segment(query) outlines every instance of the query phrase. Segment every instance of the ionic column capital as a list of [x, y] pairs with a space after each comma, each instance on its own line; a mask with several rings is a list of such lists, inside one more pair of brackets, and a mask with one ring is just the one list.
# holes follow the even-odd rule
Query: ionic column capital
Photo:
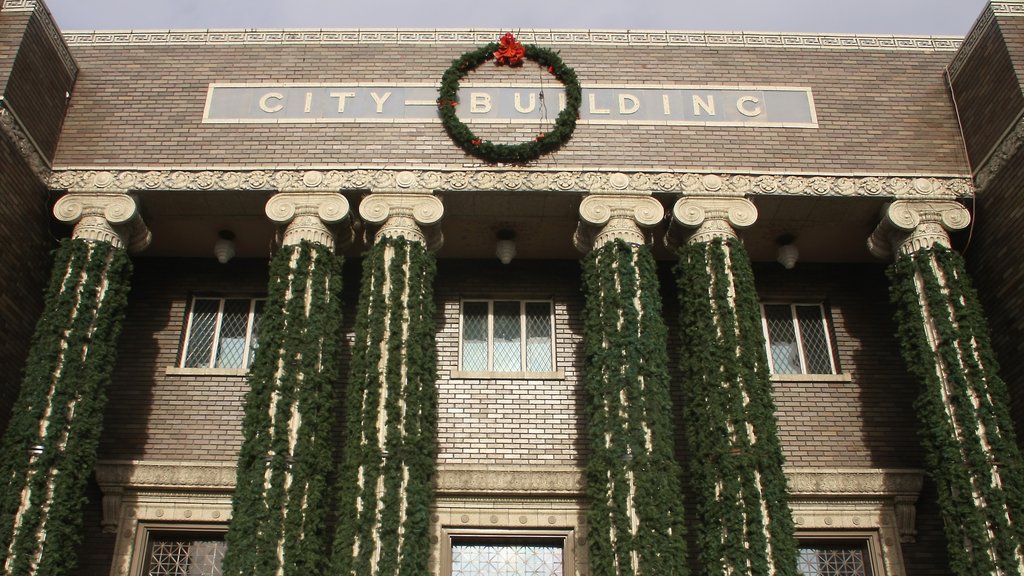
[[598, 193], [587, 195], [580, 204], [579, 212], [581, 221], [577, 229], [574, 239], [575, 246], [582, 252], [602, 247], [606, 244], [618, 239], [634, 245], [644, 245], [647, 241], [647, 235], [640, 229], [652, 227], [663, 220], [665, 211], [662, 205], [651, 196], [640, 193]]
[[684, 241], [691, 243], [708, 242], [717, 238], [736, 238], [735, 229], [749, 227], [756, 221], [758, 213], [755, 205], [747, 198], [732, 196], [695, 196], [679, 198], [672, 209], [673, 220], [666, 242], [674, 246]]
[[[333, 250], [336, 242], [336, 231], [330, 226], [343, 222], [349, 218], [350, 209], [348, 201], [340, 193], [315, 193], [292, 191], [285, 191], [273, 196], [266, 204], [265, 211], [269, 219], [277, 223], [287, 225], [281, 243], [286, 246], [297, 245], [303, 241], [319, 244]], [[350, 234], [343, 239], [346, 243], [350, 238]]]
[[362, 199], [359, 206], [359, 215], [367, 223], [380, 226], [374, 237], [374, 243], [385, 237], [395, 238], [403, 236], [406, 240], [422, 243], [431, 251], [439, 249], [443, 243], [443, 237], [440, 230], [433, 226], [442, 219], [444, 211], [443, 203], [430, 190], [414, 191], [409, 190], [393, 191], [376, 191]]
[[882, 219], [868, 240], [868, 247], [872, 254], [879, 258], [893, 258], [938, 245], [950, 247], [949, 231], [963, 229], [970, 223], [970, 213], [963, 205], [951, 200], [897, 200], [887, 205], [882, 212]]
[[52, 210], [57, 220], [74, 225], [72, 237], [94, 242], [107, 242], [118, 248], [127, 248], [133, 252], [141, 251], [150, 244], [152, 236], [138, 211], [138, 200], [125, 192], [114, 193], [77, 192], [71, 189], [68, 194], [59, 199]]

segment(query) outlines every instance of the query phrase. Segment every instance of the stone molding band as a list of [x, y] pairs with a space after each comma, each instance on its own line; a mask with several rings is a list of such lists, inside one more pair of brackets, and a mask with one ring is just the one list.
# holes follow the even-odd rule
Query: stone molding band
[[58, 191], [70, 189], [98, 191], [117, 190], [287, 190], [320, 191], [368, 190], [499, 191], [564, 191], [581, 192], [622, 191], [736, 196], [753, 195], [831, 197], [928, 198], [968, 198], [974, 195], [974, 187], [969, 177], [883, 176], [855, 176], [750, 173], [738, 174], [712, 174], [658, 171], [518, 170], [448, 170], [441, 168], [426, 170], [364, 169], [197, 170], [90, 169], [55, 169], [49, 180], [50, 188]]
[[24, 128], [17, 115], [6, 100], [0, 96], [0, 131], [15, 148], [42, 183], [48, 182], [51, 174], [50, 162], [41, 151], [34, 140]]
[[72, 192], [59, 199], [54, 206], [53, 213], [58, 220], [74, 225], [73, 238], [97, 242], [107, 242], [118, 248], [126, 248], [133, 253], [146, 249], [153, 237], [138, 212], [138, 201], [132, 196], [125, 193], [108, 193], [104, 194]]
[[872, 254], [879, 258], [890, 258], [938, 245], [950, 247], [949, 231], [958, 230], [967, 227], [971, 218], [970, 213], [963, 205], [951, 200], [915, 201], [900, 200], [889, 204], [882, 210], [882, 219], [868, 240], [868, 247]]
[[[956, 36], [821, 34], [747, 32], [687, 31], [524, 30], [516, 35], [521, 42], [545, 45], [569, 45], [673, 46], [759, 48], [861, 49], [895, 51], [909, 50], [956, 51], [964, 39]], [[440, 29], [430, 30], [328, 29], [254, 30], [229, 29], [223, 30], [125, 30], [68, 31], [63, 35], [70, 46], [138, 45], [304, 44], [309, 45], [326, 44], [481, 45], [492, 41], [507, 30], [493, 29]]]

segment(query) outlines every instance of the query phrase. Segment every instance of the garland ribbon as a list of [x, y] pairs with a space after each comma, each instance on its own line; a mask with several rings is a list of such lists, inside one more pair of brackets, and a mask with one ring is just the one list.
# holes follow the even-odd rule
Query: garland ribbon
[[584, 378], [588, 401], [590, 459], [587, 467], [588, 521], [591, 573], [595, 576], [681, 576], [687, 573], [683, 504], [680, 471], [673, 456], [671, 410], [665, 328], [655, 261], [648, 246], [636, 246], [617, 240], [591, 252], [584, 264], [584, 283], [586, 294], [584, 337], [585, 359]]
[[348, 576], [421, 576], [428, 573], [430, 542], [430, 509], [432, 505], [437, 429], [435, 314], [433, 283], [436, 270], [435, 260], [422, 243], [383, 236], [365, 256], [349, 385], [344, 458], [340, 479], [341, 498], [333, 551], [333, 574]]
[[304, 241], [300, 245], [288, 246], [277, 252], [271, 264], [267, 304], [259, 328], [259, 343], [251, 370], [243, 424], [243, 443], [238, 460], [237, 481], [223, 574], [251, 576], [302, 576], [325, 573], [329, 551], [325, 527], [330, 500], [329, 481], [333, 466], [331, 432], [340, 347], [341, 312], [340, 301], [342, 259], [325, 246]]
[[902, 353], [911, 372], [920, 383], [919, 395], [915, 403], [928, 470], [937, 483], [951, 569], [957, 576], [1021, 576], [1024, 559], [1024, 467], [1011, 420], [1006, 384], [1001, 380], [991, 344], [988, 325], [961, 256], [941, 245], [902, 255], [889, 270], [892, 300], [897, 306], [896, 318]]
[[43, 313], [36, 327], [20, 393], [3, 442], [0, 463], [0, 565], [7, 576], [50, 575], [69, 575], [77, 561], [77, 548], [81, 541], [82, 511], [88, 480], [94, 468], [106, 401], [105, 390], [111, 380], [131, 275], [131, 263], [125, 251], [108, 243], [75, 239], [63, 241], [56, 255]]
[[[558, 149], [570, 139], [575, 129], [582, 98], [582, 90], [574, 70], [565, 64], [556, 52], [533, 45], [521, 45], [510, 32], [500, 38], [500, 43], [491, 43], [461, 55], [443, 74], [437, 102], [439, 115], [446, 132], [457, 145], [468, 153], [490, 163], [506, 163], [521, 164], [529, 162]], [[498, 144], [480, 138], [456, 115], [456, 108], [459, 103], [458, 93], [461, 79], [487, 61], [493, 59], [497, 65], [520, 66], [525, 58], [535, 62], [562, 83], [565, 89], [565, 108], [559, 113], [551, 130], [537, 135], [533, 140], [517, 144]]]
[[749, 258], [738, 238], [720, 239], [688, 244], [680, 248], [677, 275], [681, 313], [681, 370], [683, 375], [684, 421], [690, 452], [688, 471], [696, 497], [696, 534], [697, 554], [705, 576], [722, 576], [735, 574], [796, 576], [796, 542], [787, 492], [759, 308]]

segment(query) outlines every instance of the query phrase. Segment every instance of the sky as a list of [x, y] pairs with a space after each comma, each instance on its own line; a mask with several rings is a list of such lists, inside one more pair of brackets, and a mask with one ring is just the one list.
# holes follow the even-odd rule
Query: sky
[[257, 28], [495, 28], [515, 31], [525, 29], [629, 29], [844, 33], [872, 35], [965, 35], [988, 0], [559, 0], [482, 2], [478, 1], [438, 0], [45, 0], [62, 30]]

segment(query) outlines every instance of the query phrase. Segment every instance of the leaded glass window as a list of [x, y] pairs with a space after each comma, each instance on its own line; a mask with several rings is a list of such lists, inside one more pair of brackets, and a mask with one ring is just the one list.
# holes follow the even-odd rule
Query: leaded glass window
[[854, 542], [816, 543], [801, 542], [799, 549], [798, 572], [801, 576], [871, 576], [870, 563], [867, 551], [867, 544]]
[[549, 540], [494, 539], [492, 540], [455, 540], [452, 544], [452, 565], [451, 576], [564, 576], [563, 548], [560, 542]]
[[547, 301], [488, 300], [484, 301], [463, 301], [462, 306], [462, 334], [461, 369], [466, 371], [521, 372], [548, 372], [553, 370], [553, 348], [552, 303]]
[[211, 534], [197, 534], [193, 535], [172, 533], [165, 534], [151, 533], [146, 552], [146, 562], [143, 574], [147, 576], [222, 576], [222, 563], [227, 543]]
[[182, 355], [182, 366], [186, 368], [249, 368], [257, 345], [259, 323], [265, 303], [265, 299], [249, 298], [193, 298], [186, 331], [185, 346]]
[[763, 319], [770, 369], [773, 374], [835, 374], [835, 366], [829, 332], [823, 306], [819, 304], [762, 304]]

